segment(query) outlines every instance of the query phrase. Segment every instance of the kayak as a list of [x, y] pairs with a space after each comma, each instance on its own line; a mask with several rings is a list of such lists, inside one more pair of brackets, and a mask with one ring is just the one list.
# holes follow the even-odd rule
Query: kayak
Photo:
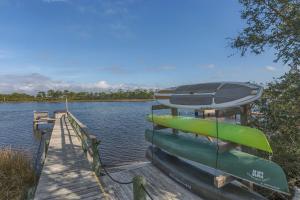
[[259, 85], [246, 82], [214, 82], [212, 83], [204, 83], [189, 85], [184, 85], [176, 87], [169, 88], [157, 91], [154, 95], [155, 99], [161, 104], [171, 107], [177, 108], [196, 109], [200, 110], [205, 109], [224, 109], [232, 107], [236, 107], [248, 104], [260, 98], [264, 89]]
[[227, 200], [267, 200], [266, 198], [254, 191], [251, 191], [242, 186], [242, 184], [238, 184], [234, 181], [228, 183], [222, 187], [216, 189], [216, 186], [212, 180], [217, 176], [226, 175], [226, 173], [201, 164], [196, 163], [192, 161], [188, 161], [177, 156], [172, 155], [161, 149], [157, 147], [150, 146], [146, 152], [146, 156], [151, 162], [154, 165], [173, 180], [188, 190], [189, 190], [198, 195], [202, 198], [206, 200], [220, 200], [218, 199]]
[[238, 144], [254, 148], [271, 153], [273, 152], [268, 141], [264, 133], [257, 129], [244, 126], [226, 123], [220, 122], [216, 123], [216, 120], [202, 119], [191, 117], [178, 116], [166, 115], [150, 115], [147, 117], [148, 121], [149, 121], [162, 126], [179, 130], [181, 131], [193, 133], [201, 135], [206, 136], [217, 138], [221, 140], [227, 141]]
[[217, 169], [237, 178], [248, 181], [266, 188], [274, 190], [282, 193], [289, 194], [288, 186], [285, 174], [281, 167], [274, 162], [240, 151], [233, 149], [223, 152], [218, 152], [218, 148], [216, 144], [204, 140], [204, 139], [192, 137], [188, 135], [180, 134], [175, 134], [151, 130], [146, 130], [145, 135], [146, 140], [151, 143], [171, 154], [189, 160]]

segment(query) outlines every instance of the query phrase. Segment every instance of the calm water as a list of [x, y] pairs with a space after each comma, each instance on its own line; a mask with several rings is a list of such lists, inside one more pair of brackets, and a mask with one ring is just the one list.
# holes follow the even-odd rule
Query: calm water
[[[150, 113], [150, 107], [152, 102], [88, 102], [84, 103], [69, 103], [69, 110], [81, 121], [88, 126], [91, 132], [101, 140], [100, 151], [103, 161], [108, 165], [112, 165], [117, 164], [145, 160], [145, 151], [148, 145], [144, 139], [144, 130], [151, 127], [151, 124], [145, 120], [146, 115]], [[14, 148], [20, 148], [30, 152], [35, 155], [37, 151], [39, 143], [39, 138], [34, 134], [32, 129], [33, 111], [48, 111], [52, 115], [54, 110], [64, 109], [64, 103], [11, 103], [7, 104], [0, 104], [0, 146], [11, 146]]]

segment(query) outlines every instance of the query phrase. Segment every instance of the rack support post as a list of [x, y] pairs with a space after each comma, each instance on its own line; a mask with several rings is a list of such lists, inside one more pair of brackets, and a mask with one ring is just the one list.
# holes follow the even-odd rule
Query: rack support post
[[142, 176], [135, 176], [133, 179], [133, 192], [134, 200], [146, 200], [146, 193], [143, 188], [144, 186], [145, 188], [146, 183], [145, 178]]

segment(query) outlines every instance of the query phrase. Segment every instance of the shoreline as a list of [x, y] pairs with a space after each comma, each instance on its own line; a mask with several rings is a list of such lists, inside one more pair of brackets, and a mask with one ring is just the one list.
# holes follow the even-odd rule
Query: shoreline
[[[147, 102], [154, 101], [154, 99], [105, 99], [103, 100], [68, 100], [69, 103], [76, 102]], [[27, 100], [23, 101], [1, 101], [0, 104], [11, 103], [58, 103], [65, 102], [64, 98], [63, 100], [54, 100], [36, 101], [25, 101]]]

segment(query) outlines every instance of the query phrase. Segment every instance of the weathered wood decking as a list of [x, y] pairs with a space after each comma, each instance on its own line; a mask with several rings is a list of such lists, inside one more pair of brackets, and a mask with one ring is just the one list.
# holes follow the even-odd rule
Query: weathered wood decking
[[62, 114], [56, 114], [54, 127], [48, 149], [47, 155], [40, 178], [35, 195], [35, 199], [39, 200], [42, 199], [100, 199], [104, 196], [101, 193], [97, 178], [91, 168], [82, 150], [80, 141], [77, 137], [67, 118]]
[[[57, 113], [55, 119], [54, 127], [50, 141], [46, 158], [35, 195], [35, 200], [46, 199], [98, 199], [121, 200], [133, 200], [133, 184], [121, 185], [114, 182], [107, 176], [101, 176], [99, 181], [92, 169], [82, 149], [81, 143], [69, 121], [65, 114]], [[145, 163], [119, 167], [118, 170], [114, 169], [110, 169], [112, 177], [120, 181], [130, 181], [134, 177], [138, 175], [144, 176], [147, 183], [146, 188], [154, 199], [165, 200], [170, 199], [174, 200], [178, 199], [196, 200], [200, 198], [179, 185], [161, 172], [150, 163]]]
[[[125, 182], [131, 180], [134, 176], [141, 175], [145, 177], [147, 183], [146, 188], [153, 198], [157, 200], [201, 200], [201, 198], [187, 190], [175, 182], [164, 174], [150, 163], [146, 163], [133, 166], [129, 166], [128, 169], [123, 169], [122, 171], [111, 173], [111, 176], [115, 179]], [[107, 176], [103, 176], [101, 179], [101, 183], [103, 183], [104, 189], [107, 194], [109, 194], [109, 199], [118, 200], [132, 200], [133, 198], [132, 188], [132, 184], [124, 185], [120, 185], [114, 182]], [[147, 199], [151, 199], [148, 196]]]

